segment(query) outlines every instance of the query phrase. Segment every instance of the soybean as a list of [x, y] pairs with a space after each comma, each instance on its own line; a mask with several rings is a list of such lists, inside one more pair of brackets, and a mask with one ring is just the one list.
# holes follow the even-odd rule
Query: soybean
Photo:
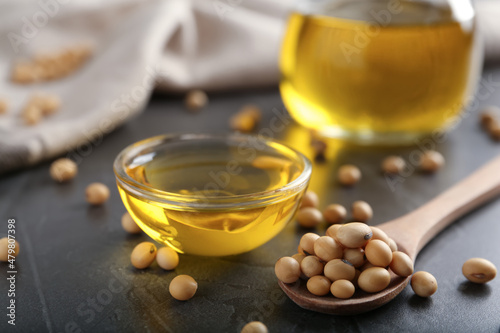
[[372, 238], [373, 234], [371, 228], [367, 225], [363, 223], [358, 222], [354, 222], [343, 225], [339, 228], [336, 234], [337, 240], [344, 246], [350, 248], [358, 248], [362, 247]]
[[29, 105], [25, 107], [23, 111], [22, 116], [26, 125], [34, 125], [38, 124], [41, 120], [43, 115], [42, 109], [38, 106], [34, 105]]
[[320, 161], [325, 160], [326, 156], [325, 155], [327, 148], [327, 144], [325, 141], [318, 139], [311, 141], [311, 146], [313, 150], [314, 154], [314, 159]]
[[392, 271], [397, 275], [402, 277], [406, 277], [412, 275], [414, 269], [413, 262], [409, 256], [405, 253], [398, 251], [393, 251], [392, 254], [392, 260], [389, 266]]
[[332, 281], [341, 280], [339, 279], [352, 280], [355, 276], [355, 268], [351, 263], [346, 260], [342, 259], [335, 259], [330, 261], [325, 265], [324, 270], [324, 275]]
[[326, 235], [332, 237], [332, 238], [336, 238], [336, 235], [341, 226], [343, 225], [339, 224], [333, 224], [335, 225], [331, 225], [326, 231]]
[[179, 262], [179, 257], [177, 252], [172, 249], [168, 247], [162, 247], [157, 251], [156, 260], [158, 264], [162, 269], [167, 270], [172, 270], [174, 269], [178, 266]]
[[266, 326], [262, 322], [258, 321], [253, 321], [248, 323], [242, 328], [241, 333], [268, 333], [268, 330]]
[[428, 297], [432, 295], [436, 292], [438, 287], [437, 282], [434, 276], [428, 272], [422, 271], [414, 273], [411, 279], [411, 286], [414, 292], [419, 296], [424, 297]]
[[398, 174], [402, 172], [406, 166], [406, 163], [403, 158], [402, 158], [398, 156], [389, 156], [383, 160], [382, 165], [381, 164], [382, 169], [385, 173], [394, 174]]
[[307, 289], [313, 294], [317, 296], [322, 296], [327, 295], [330, 291], [331, 283], [329, 279], [324, 276], [320, 275], [318, 275], [311, 277], [307, 282]]
[[77, 164], [73, 161], [67, 158], [59, 158], [52, 163], [49, 170], [51, 178], [56, 181], [60, 183], [66, 182], [72, 179], [77, 175], [78, 169]]
[[490, 131], [493, 126], [497, 125], [498, 121], [497, 118], [499, 114], [500, 116], [500, 108], [499, 108], [495, 106], [486, 106], [486, 107], [482, 109], [480, 116], [481, 122], [481, 126], [488, 131]]
[[62, 78], [72, 73], [80, 68], [87, 60], [91, 56], [92, 50], [90, 46], [81, 44], [83, 45], [77, 45], [67, 49], [45, 54], [37, 54], [34, 58], [24, 62], [16, 63], [13, 68], [11, 78], [12, 82], [23, 84], [27, 84], [42, 81], [48, 81]]
[[301, 253], [297, 253], [293, 255], [292, 258], [294, 258], [299, 264], [299, 266], [302, 261], [306, 256], [306, 255]]
[[310, 190], [309, 190], [307, 191], [306, 191], [302, 199], [300, 207], [301, 209], [306, 207], [310, 207], [317, 208], [319, 205], [319, 199], [318, 195], [314, 192]]
[[198, 286], [197, 282], [189, 275], [177, 275], [171, 282], [169, 286], [169, 291], [172, 296], [176, 299], [181, 301], [185, 301], [191, 299], [195, 294], [197, 290]]
[[259, 108], [255, 106], [250, 105], [244, 107], [230, 118], [230, 127], [234, 130], [239, 131], [244, 133], [253, 131], [257, 125], [260, 121], [261, 117], [261, 112]]
[[363, 201], [355, 201], [352, 206], [352, 215], [353, 217], [356, 221], [365, 222], [369, 220], [373, 217], [373, 211], [371, 207], [367, 202]]
[[134, 267], [138, 269], [144, 269], [150, 266], [155, 259], [157, 252], [157, 248], [153, 243], [149, 242], [142, 242], [135, 247], [131, 254], [131, 262]]
[[365, 253], [367, 260], [371, 263], [376, 266], [383, 267], [387, 267], [391, 263], [392, 259], [392, 252], [390, 248], [386, 243], [378, 239], [370, 240], [366, 245], [365, 249]]
[[389, 242], [388, 244], [391, 249], [392, 252], [393, 250], [393, 252], [398, 250], [398, 247], [395, 241], [391, 238], [390, 240], [389, 238]]
[[312, 256], [308, 256], [301, 261], [300, 268], [301, 272], [307, 277], [310, 278], [313, 276], [323, 274], [324, 265], [318, 257], [311, 255]]
[[237, 113], [243, 114], [247, 114], [251, 116], [256, 123], [260, 122], [262, 118], [262, 113], [261, 108], [254, 104], [247, 104], [240, 108], [239, 112]]
[[42, 117], [50, 115], [56, 112], [60, 108], [61, 102], [58, 96], [54, 95], [33, 95], [30, 99], [26, 105], [23, 110], [22, 116], [24, 120], [27, 125], [34, 125], [41, 121]]
[[110, 192], [107, 186], [101, 183], [93, 183], [89, 185], [88, 185], [85, 192], [87, 202], [93, 205], [100, 205], [104, 203], [109, 199], [110, 193]]
[[500, 125], [496, 124], [497, 125], [493, 126], [492, 127], [490, 130], [490, 134], [491, 138], [497, 141], [500, 141]]
[[285, 283], [292, 283], [298, 280], [301, 274], [300, 264], [297, 260], [291, 257], [282, 257], [276, 262], [275, 267], [275, 274], [279, 280]]
[[371, 226], [370, 227], [373, 233], [372, 240], [377, 239], [384, 241], [386, 244], [390, 245], [390, 239], [389, 237], [384, 231], [377, 227]]
[[44, 95], [39, 94], [32, 96], [28, 104], [30, 105], [34, 105], [40, 108], [42, 112], [43, 116], [51, 115], [58, 111], [61, 105], [61, 101], [59, 97], [55, 95]]
[[334, 296], [338, 298], [345, 299], [351, 298], [354, 294], [355, 290], [355, 288], [354, 284], [350, 281], [343, 279], [339, 280], [337, 280], [332, 283], [330, 289], [330, 290], [333, 295]]
[[124, 230], [129, 233], [132, 234], [137, 234], [142, 232], [142, 230], [133, 219], [130, 214], [128, 212], [124, 213], [121, 219], [121, 224]]
[[361, 248], [346, 248], [344, 251], [343, 255], [343, 259], [344, 259], [350, 262], [354, 267], [358, 268], [364, 265], [366, 261], [365, 258], [365, 251]]
[[208, 102], [208, 97], [206, 93], [204, 91], [200, 90], [193, 90], [188, 92], [185, 99], [185, 104], [188, 109], [192, 111], [197, 111], [205, 106]]
[[316, 234], [312, 233], [307, 233], [302, 236], [299, 246], [305, 253], [306, 254], [314, 254], [314, 244], [315, 242], [320, 236]]
[[15, 257], [19, 254], [19, 244], [18, 242], [13, 240], [12, 238], [9, 243], [9, 239], [6, 237], [0, 239], [0, 261], [2, 262], [6, 262], [10, 259], [13, 259], [8, 257], [10, 256], [8, 255]]
[[331, 237], [327, 236], [322, 236], [315, 241], [314, 246], [314, 254], [324, 261], [327, 262], [334, 259], [338, 259], [342, 258], [343, 253], [343, 249], [341, 245], [337, 241]]
[[297, 214], [296, 218], [299, 225], [305, 228], [313, 228], [320, 224], [322, 221], [323, 216], [322, 216], [321, 212], [317, 209], [312, 207], [308, 207], [301, 209]]
[[348, 164], [340, 167], [338, 171], [338, 179], [340, 183], [341, 184], [345, 186], [351, 186], [359, 182], [362, 176], [359, 168], [353, 165]]
[[445, 162], [444, 158], [439, 152], [431, 150], [427, 150], [429, 151], [424, 152], [420, 160], [420, 169], [426, 172], [432, 173], [437, 171], [438, 170], [443, 166]]
[[332, 204], [327, 206], [323, 212], [323, 216], [326, 222], [330, 223], [331, 224], [335, 224], [343, 222], [346, 218], [347, 212], [345, 207], [339, 204]]
[[369, 293], [373, 293], [378, 292], [386, 288], [389, 284], [391, 279], [389, 272], [385, 268], [379, 267], [371, 267], [361, 272], [361, 273], [358, 279], [358, 284], [360, 288], [364, 291]]
[[488, 260], [481, 258], [471, 258], [464, 263], [462, 267], [462, 271], [464, 276], [470, 281], [474, 283], [486, 283], [494, 279], [497, 273], [497, 270], [494, 264]]

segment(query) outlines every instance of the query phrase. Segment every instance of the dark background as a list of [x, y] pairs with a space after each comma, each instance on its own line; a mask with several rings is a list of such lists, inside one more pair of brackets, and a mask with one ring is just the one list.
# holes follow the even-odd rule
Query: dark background
[[[492, 202], [463, 218], [444, 231], [421, 252], [416, 261], [416, 270], [428, 270], [436, 277], [439, 285], [437, 293], [428, 299], [418, 298], [408, 287], [394, 300], [381, 308], [362, 315], [343, 317], [320, 314], [300, 309], [280, 291], [274, 273], [274, 263], [279, 257], [294, 254], [300, 237], [305, 231], [292, 222], [277, 237], [258, 249], [242, 255], [217, 258], [182, 255], [177, 270], [165, 272], [155, 264], [147, 270], [135, 270], [128, 259], [135, 245], [149, 238], [145, 235], [131, 236], [121, 229], [120, 218], [125, 211], [115, 185], [112, 163], [118, 152], [130, 143], [158, 134], [174, 132], [228, 132], [227, 119], [245, 103], [256, 103], [266, 113], [258, 131], [267, 127], [273, 116], [273, 108], [284, 110], [277, 88], [252, 92], [210, 95], [210, 104], [197, 114], [187, 112], [180, 97], [154, 96], [144, 113], [99, 141], [75, 151], [71, 155], [79, 163], [79, 174], [72, 182], [60, 185], [50, 178], [47, 163], [0, 177], [0, 236], [6, 236], [8, 218], [14, 218], [21, 251], [17, 259], [16, 328], [7, 324], [7, 280], [0, 278], [0, 332], [15, 330], [22, 332], [104, 332], [108, 331], [237, 332], [250, 320], [262, 320], [272, 332], [326, 331], [331, 332], [500, 332], [500, 277], [485, 285], [468, 284], [461, 273], [462, 262], [472, 257], [485, 257], [500, 267], [500, 199]], [[406, 158], [422, 149], [418, 146], [393, 148], [356, 147], [330, 142], [327, 163], [315, 163], [310, 188], [320, 195], [322, 208], [335, 201], [348, 206], [355, 200], [367, 200], [373, 207], [375, 214], [369, 224], [376, 225], [404, 214], [423, 204], [500, 153], [500, 143], [492, 142], [478, 125], [478, 107], [474, 107], [436, 147], [446, 158], [446, 166], [437, 175], [425, 175], [410, 169], [393, 190], [380, 171], [380, 161], [389, 154], [400, 154]], [[177, 274], [189, 274], [199, 282], [199, 289], [194, 298], [186, 302], [175, 301], [168, 293], [168, 284]], [[483, 75], [496, 86], [480, 86], [477, 105], [500, 104], [500, 67], [489, 67]], [[335, 181], [336, 168], [343, 163], [354, 163], [362, 169], [363, 179], [359, 185], [351, 189], [340, 188]], [[290, 126], [275, 136], [311, 156], [308, 132], [291, 121]], [[107, 184], [111, 190], [111, 199], [102, 207], [90, 207], [84, 200], [84, 188], [95, 180]], [[6, 276], [7, 263], [0, 263], [1, 276]], [[433, 142], [427, 139], [419, 144], [432, 149]], [[316, 231], [324, 233], [324, 225]]]

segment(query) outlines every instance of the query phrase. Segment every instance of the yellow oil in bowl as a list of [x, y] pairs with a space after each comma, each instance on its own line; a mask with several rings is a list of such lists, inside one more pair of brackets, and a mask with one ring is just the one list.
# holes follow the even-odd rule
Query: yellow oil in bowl
[[275, 141], [242, 135], [217, 136], [207, 135], [176, 135], [156, 137], [139, 142], [125, 149], [115, 160], [115, 170], [119, 192], [127, 209], [137, 223], [150, 237], [182, 253], [211, 256], [221, 256], [247, 252], [263, 244], [280, 232], [293, 216], [309, 181], [311, 170], [310, 162], [300, 153]]

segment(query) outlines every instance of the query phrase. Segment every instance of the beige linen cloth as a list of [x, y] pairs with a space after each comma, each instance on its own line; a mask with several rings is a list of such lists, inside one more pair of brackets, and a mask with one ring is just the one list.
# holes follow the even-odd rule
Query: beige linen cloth
[[[77, 152], [82, 156], [89, 149], [88, 142], [96, 143], [106, 134], [143, 109], [153, 89], [181, 92], [193, 88], [209, 90], [235, 89], [276, 84], [279, 78], [278, 55], [287, 15], [293, 8], [294, 1], [288, 0], [81, 0], [42, 0], [30, 1], [8, 0], [0, 3], [0, 97], [9, 100], [8, 112], [0, 117], [0, 173], [18, 169], [66, 153]], [[16, 59], [73, 46], [84, 42], [93, 46], [93, 56], [80, 71], [59, 80], [29, 85], [14, 84], [10, 80], [12, 64]], [[500, 1], [477, 2], [478, 15], [486, 41], [486, 59], [500, 59]], [[23, 106], [32, 94], [37, 92], [57, 94], [62, 100], [61, 110], [35, 126], [25, 126], [20, 116]]]

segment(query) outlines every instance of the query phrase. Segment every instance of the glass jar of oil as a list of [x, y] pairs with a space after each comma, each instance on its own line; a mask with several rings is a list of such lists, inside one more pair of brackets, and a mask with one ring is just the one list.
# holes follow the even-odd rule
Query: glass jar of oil
[[210, 256], [232, 255], [249, 251], [265, 243], [279, 233], [292, 218], [309, 181], [311, 173], [311, 164], [302, 154], [273, 140], [243, 135], [218, 136], [195, 134], [161, 136], [141, 141], [124, 149], [115, 160], [114, 167], [118, 188], [123, 202], [136, 223], [153, 239], [183, 253]]
[[293, 117], [304, 126], [315, 129], [327, 137], [339, 137], [363, 143], [408, 143], [421, 136], [446, 127], [462, 110], [467, 99], [473, 94], [482, 62], [482, 50], [477, 34], [474, 9], [468, 0], [412, 1], [402, 0], [312, 0], [301, 1], [297, 11], [291, 14], [282, 48], [280, 63], [282, 75], [280, 89], [285, 105]]

